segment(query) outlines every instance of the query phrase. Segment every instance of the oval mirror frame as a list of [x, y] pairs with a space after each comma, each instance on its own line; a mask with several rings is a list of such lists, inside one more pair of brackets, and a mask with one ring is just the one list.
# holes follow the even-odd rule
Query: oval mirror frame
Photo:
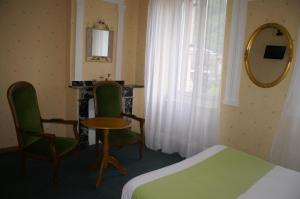
[[[293, 41], [289, 33], [286, 28], [279, 24], [275, 23], [268, 23], [262, 25], [255, 30], [250, 37], [247, 43], [245, 53], [244, 60], [246, 71], [251, 81], [256, 85], [263, 88], [269, 88], [274, 86], [281, 82], [285, 77], [288, 73], [290, 69], [293, 57]], [[249, 61], [250, 51], [252, 47], [253, 43], [260, 32], [268, 28], [275, 28], [279, 30], [284, 33], [285, 36], [286, 34], [288, 44], [287, 45], [288, 55], [287, 62], [283, 71], [274, 81], [266, 83], [257, 80], [253, 74]]]

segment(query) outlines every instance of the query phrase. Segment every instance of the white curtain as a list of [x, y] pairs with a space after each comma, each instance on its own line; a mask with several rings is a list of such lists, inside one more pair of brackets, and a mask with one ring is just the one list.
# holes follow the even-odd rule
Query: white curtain
[[248, 1], [242, 0], [233, 0], [232, 3], [231, 26], [229, 43], [228, 56], [226, 84], [223, 102], [224, 104], [234, 106], [239, 106], [239, 94], [240, 86], [241, 70], [243, 65], [244, 51], [245, 33], [247, 21], [247, 15]]
[[286, 100], [284, 105], [283, 110], [280, 121], [278, 130], [273, 142], [271, 153], [271, 161], [280, 165], [293, 169], [300, 171], [300, 104], [299, 106], [300, 98], [300, 92], [299, 88], [300, 82], [300, 29], [299, 27], [298, 36], [296, 60], [292, 74], [292, 77]]
[[146, 145], [151, 148], [156, 150], [160, 149], [164, 152], [168, 153], [179, 152], [182, 156], [189, 157], [201, 151], [217, 142], [219, 127], [221, 69], [224, 37], [226, 6], [226, 0], [149, 0], [146, 52], [145, 81], [145, 119]]

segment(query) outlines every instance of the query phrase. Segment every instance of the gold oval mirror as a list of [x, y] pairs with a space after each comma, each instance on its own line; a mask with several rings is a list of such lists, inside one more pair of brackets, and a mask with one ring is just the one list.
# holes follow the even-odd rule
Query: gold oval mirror
[[279, 24], [273, 23], [268, 23], [261, 26], [253, 32], [247, 44], [245, 54], [245, 64], [247, 73], [249, 77], [253, 83], [260, 87], [267, 88], [272, 87], [278, 84], [287, 74], [290, 68], [293, 56], [293, 43], [290, 35], [286, 28]]

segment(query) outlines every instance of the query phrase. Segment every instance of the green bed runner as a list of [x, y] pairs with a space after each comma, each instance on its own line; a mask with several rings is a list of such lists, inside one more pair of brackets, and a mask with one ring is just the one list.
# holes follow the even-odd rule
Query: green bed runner
[[189, 168], [147, 183], [140, 186], [133, 193], [132, 199], [235, 199], [247, 190], [269, 171], [272, 169], [273, 165], [263, 160], [239, 151], [229, 148], [227, 148], [213, 156]]

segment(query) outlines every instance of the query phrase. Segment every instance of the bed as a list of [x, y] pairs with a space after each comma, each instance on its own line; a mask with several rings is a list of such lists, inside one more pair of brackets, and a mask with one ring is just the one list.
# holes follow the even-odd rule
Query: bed
[[258, 158], [225, 146], [218, 145], [210, 148], [192, 157], [175, 164], [135, 177], [125, 184], [122, 191], [122, 199], [175, 199], [179, 198], [190, 199], [231, 199], [235, 198], [242, 199], [300, 199], [300, 173], [295, 171], [284, 168], [270, 163]]

